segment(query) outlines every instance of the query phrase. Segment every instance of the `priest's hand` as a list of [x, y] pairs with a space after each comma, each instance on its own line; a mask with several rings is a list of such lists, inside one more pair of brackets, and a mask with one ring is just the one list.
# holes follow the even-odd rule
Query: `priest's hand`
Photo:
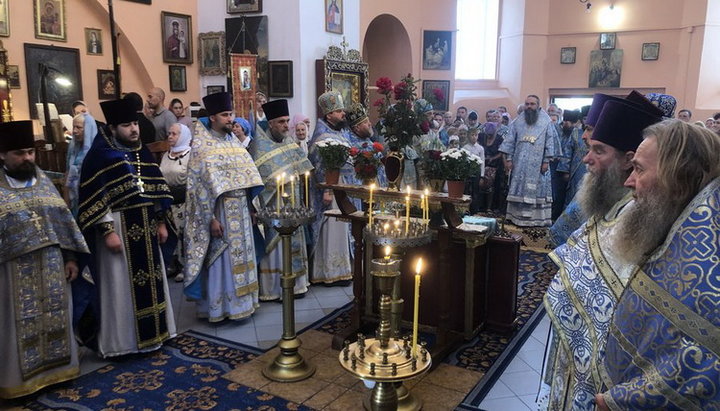
[[599, 411], [609, 411], [610, 409], [604, 399], [602, 395], [602, 394], [599, 393], [595, 395], [595, 400], [597, 407], [595, 408]]
[[505, 170], [508, 175], [512, 170], [513, 166], [513, 162], [510, 160], [506, 160], [505, 163]]
[[543, 162], [541, 166], [541, 174], [545, 174], [548, 170], [549, 164], [544, 162]]
[[165, 223], [158, 223], [157, 228], [158, 243], [163, 244], [167, 241], [168, 235], [168, 231]]
[[107, 234], [104, 238], [106, 247], [113, 253], [120, 253], [122, 250], [122, 244], [121, 240], [119, 236], [116, 232], [112, 232]]
[[213, 218], [211, 222], [210, 227], [211, 235], [216, 238], [219, 238], [223, 236], [223, 228], [219, 221], [217, 219]]
[[79, 268], [76, 262], [74, 261], [67, 261], [65, 264], [65, 274], [66, 278], [68, 281], [72, 281], [76, 279], [79, 272]]

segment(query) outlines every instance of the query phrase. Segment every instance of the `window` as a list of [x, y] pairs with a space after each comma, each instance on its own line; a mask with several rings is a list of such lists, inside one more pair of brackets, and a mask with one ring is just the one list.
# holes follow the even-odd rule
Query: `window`
[[457, 38], [455, 79], [462, 80], [496, 79], [497, 48], [499, 13], [499, 0], [457, 0]]

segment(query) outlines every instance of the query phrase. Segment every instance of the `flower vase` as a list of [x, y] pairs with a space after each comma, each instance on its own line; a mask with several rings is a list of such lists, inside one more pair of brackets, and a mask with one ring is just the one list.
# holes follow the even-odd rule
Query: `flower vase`
[[404, 171], [404, 155], [398, 151], [390, 151], [386, 157], [385, 162], [385, 169], [389, 187], [390, 190], [399, 191], [399, 186], [401, 183]]
[[453, 198], [462, 198], [464, 193], [465, 185], [465, 181], [461, 181], [447, 180], [448, 193], [448, 197]]
[[335, 185], [339, 183], [340, 171], [339, 169], [329, 169], [325, 170], [325, 183], [331, 185]]

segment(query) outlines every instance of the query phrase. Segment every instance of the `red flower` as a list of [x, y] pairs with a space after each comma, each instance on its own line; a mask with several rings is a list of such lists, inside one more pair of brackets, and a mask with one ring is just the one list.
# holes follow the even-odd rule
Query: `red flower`
[[373, 144], [373, 149], [377, 152], [382, 152], [384, 149], [383, 145], [381, 143], [375, 142]]
[[428, 133], [430, 128], [429, 126], [429, 122], [426, 120], [427, 121], [423, 121], [420, 125], [420, 127], [423, 133]]
[[404, 98], [407, 90], [407, 84], [403, 82], [400, 82], [395, 85], [393, 90], [394, 92], [394, 97], [396, 100], [400, 100]]
[[351, 147], [349, 151], [350, 156], [356, 157], [359, 152], [359, 149], [356, 147]]
[[372, 157], [372, 153], [369, 151], [364, 151], [363, 154], [366, 157], [364, 158], [371, 159]]
[[378, 88], [378, 92], [382, 94], [388, 94], [392, 91], [393, 87], [392, 80], [387, 77], [380, 77], [376, 82], [376, 87]]
[[375, 174], [376, 172], [374, 166], [370, 165], [366, 165], [365, 168], [364, 172], [369, 175], [371, 174]]
[[383, 98], [378, 98], [373, 104], [374, 107], [379, 107], [383, 105], [385, 101]]
[[444, 95], [443, 91], [439, 88], [435, 88], [431, 91], [433, 92], [434, 96], [438, 101], [439, 102], [443, 102], [444, 100]]
[[429, 156], [430, 158], [434, 160], [440, 160], [441, 158], [441, 151], [431, 150], [429, 152], [428, 150]]

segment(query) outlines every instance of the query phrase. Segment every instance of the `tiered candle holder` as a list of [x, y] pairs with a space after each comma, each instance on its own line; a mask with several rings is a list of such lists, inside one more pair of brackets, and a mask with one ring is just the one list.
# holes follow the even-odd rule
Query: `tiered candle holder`
[[315, 371], [315, 366], [305, 361], [299, 352], [302, 343], [297, 337], [295, 327], [294, 302], [294, 290], [296, 278], [292, 271], [292, 262], [291, 258], [292, 249], [291, 238], [297, 228], [312, 222], [315, 218], [315, 211], [311, 208], [286, 206], [280, 209], [272, 208], [261, 209], [256, 216], [266, 225], [271, 227], [277, 231], [281, 237], [283, 248], [283, 273], [281, 277], [282, 295], [283, 333], [278, 345], [280, 352], [273, 361], [262, 370], [264, 376], [274, 381], [289, 382], [301, 381], [313, 375]]
[[[408, 335], [398, 339], [399, 321], [396, 326], [392, 320], [392, 302], [391, 294], [400, 275], [400, 259], [387, 256], [385, 258], [373, 259], [371, 265], [371, 273], [375, 279], [381, 294], [379, 302], [380, 324], [376, 333], [376, 338], [367, 338], [362, 334], [358, 334], [358, 341], [352, 344], [346, 341], [339, 358], [342, 367], [356, 377], [365, 380], [371, 380], [376, 382], [371, 394], [364, 402], [365, 408], [371, 410], [419, 410], [423, 403], [403, 386], [403, 381], [413, 378], [427, 371], [431, 365], [431, 357], [424, 343], [414, 351]], [[429, 243], [431, 239], [430, 233], [425, 224], [411, 223], [407, 232], [403, 228], [390, 232], [384, 228], [384, 220], [365, 229], [365, 237], [368, 244], [384, 245], [394, 247], [416, 247]]]

